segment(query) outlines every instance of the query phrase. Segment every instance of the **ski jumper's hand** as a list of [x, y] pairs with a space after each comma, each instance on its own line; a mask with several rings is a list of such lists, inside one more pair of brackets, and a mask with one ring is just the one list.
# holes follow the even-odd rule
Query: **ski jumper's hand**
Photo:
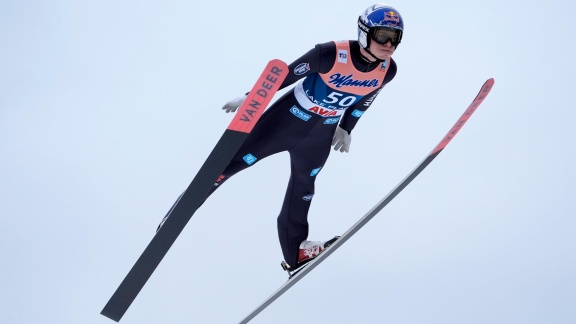
[[238, 97], [226, 103], [222, 108], [226, 113], [235, 112], [242, 104], [246, 98], [247, 96], [247, 94], [244, 95], [239, 97]]
[[334, 146], [334, 150], [348, 153], [349, 151], [350, 146], [351, 142], [351, 134], [350, 134], [339, 126], [336, 129], [333, 139], [332, 144]]

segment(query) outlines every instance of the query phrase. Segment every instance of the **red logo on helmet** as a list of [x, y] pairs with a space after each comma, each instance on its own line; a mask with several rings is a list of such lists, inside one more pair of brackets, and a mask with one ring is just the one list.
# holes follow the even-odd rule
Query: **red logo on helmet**
[[384, 13], [384, 21], [387, 25], [391, 25], [393, 26], [397, 24], [400, 24], [400, 16], [396, 13], [393, 11], [389, 11]]

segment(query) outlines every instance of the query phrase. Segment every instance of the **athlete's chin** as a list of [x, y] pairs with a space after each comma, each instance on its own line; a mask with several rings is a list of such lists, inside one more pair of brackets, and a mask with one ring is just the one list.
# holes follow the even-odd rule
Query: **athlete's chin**
[[381, 60], [389, 60], [391, 57], [393, 53], [393, 51], [389, 52], [390, 51], [384, 51], [386, 52], [381, 52], [377, 54], [375, 52], [376, 57]]
[[392, 55], [394, 52], [394, 50], [388, 50], [380, 49], [382, 50], [374, 51], [373, 52], [374, 56], [381, 60], [389, 60]]

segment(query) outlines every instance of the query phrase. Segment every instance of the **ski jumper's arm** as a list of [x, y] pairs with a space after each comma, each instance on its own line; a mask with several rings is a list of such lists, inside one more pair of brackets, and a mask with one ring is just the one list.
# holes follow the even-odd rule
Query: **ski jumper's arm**
[[326, 43], [318, 44], [313, 48], [296, 60], [289, 64], [289, 73], [288, 75], [280, 87], [282, 89], [311, 74], [316, 73], [325, 73], [331, 70], [336, 58], [336, 47], [334, 42], [328, 42]]

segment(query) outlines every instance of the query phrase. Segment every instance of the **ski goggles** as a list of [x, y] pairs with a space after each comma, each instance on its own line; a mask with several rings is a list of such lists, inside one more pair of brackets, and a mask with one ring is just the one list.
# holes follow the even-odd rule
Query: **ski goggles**
[[397, 46], [401, 42], [402, 36], [402, 31], [398, 29], [386, 27], [373, 27], [369, 29], [369, 37], [375, 41], [376, 43], [384, 45], [388, 42], [390, 42], [392, 46]]

